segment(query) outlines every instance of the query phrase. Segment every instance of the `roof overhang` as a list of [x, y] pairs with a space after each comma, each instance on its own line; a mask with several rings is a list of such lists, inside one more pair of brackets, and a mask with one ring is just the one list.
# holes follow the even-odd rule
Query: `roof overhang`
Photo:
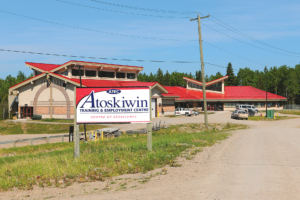
[[64, 64], [63, 64], [57, 68], [54, 69], [49, 72], [55, 72], [60, 70], [64, 68], [68, 68], [70, 66], [80, 65], [84, 66], [88, 68], [94, 68], [98, 70], [111, 69], [111, 70], [122, 71], [122, 69], [126, 70], [127, 71], [139, 72], [143, 70], [143, 67], [130, 66], [124, 65], [118, 65], [102, 63], [91, 62], [77, 61], [70, 61]]
[[[68, 79], [61, 76], [58, 76], [57, 74], [49, 72], [45, 72], [43, 73], [38, 75], [34, 77], [33, 77], [13, 86], [10, 89], [9, 87], [9, 91], [15, 90], [25, 85], [30, 84], [35, 81], [48, 75], [49, 75], [56, 78], [64, 80], [64, 81], [75, 85], [79, 87], [80, 87], [80, 84], [71, 80]], [[87, 87], [85, 86], [83, 85], [83, 87]]]
[[46, 76], [46, 73], [41, 73], [43, 74], [40, 74], [36, 76], [31, 78], [24, 81], [9, 88], [9, 91], [11, 91], [21, 87], [29, 83], [31, 84], [31, 82], [32, 82]]
[[24, 64], [31, 69], [35, 69], [34, 70], [44, 73], [42, 72], [46, 72], [46, 71], [36, 67], [27, 63]]
[[151, 85], [151, 89], [156, 88], [154, 87], [158, 87], [162, 92], [163, 93], [168, 93], [168, 92], [163, 86], [158, 83], [154, 84], [152, 87]]

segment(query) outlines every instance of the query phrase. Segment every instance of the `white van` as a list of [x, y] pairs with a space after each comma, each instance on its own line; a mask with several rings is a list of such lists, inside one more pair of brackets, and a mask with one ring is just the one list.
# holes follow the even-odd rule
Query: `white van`
[[255, 111], [257, 114], [258, 110], [259, 109], [255, 108], [256, 107], [252, 105], [240, 104], [241, 105], [236, 105], [236, 109], [239, 110], [246, 110], [251, 109]]

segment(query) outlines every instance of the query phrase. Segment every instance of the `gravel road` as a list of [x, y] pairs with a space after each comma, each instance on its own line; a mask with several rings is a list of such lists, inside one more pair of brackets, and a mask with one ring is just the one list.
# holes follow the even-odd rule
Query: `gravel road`
[[[156, 176], [145, 184], [141, 184], [136, 188], [128, 188], [124, 191], [112, 191], [106, 192], [101, 190], [89, 192], [87, 188], [103, 188], [105, 183], [99, 183], [75, 184], [65, 189], [38, 189], [31, 192], [20, 192], [19, 195], [29, 194], [31, 198], [42, 199], [50, 194], [54, 196], [50, 199], [78, 199], [92, 200], [105, 199], [110, 200], [122, 199], [126, 200], [139, 199], [154, 199], [158, 200], [165, 199], [231, 199], [273, 199], [300, 199], [300, 144], [300, 118], [287, 120], [262, 122], [233, 120], [227, 118], [229, 113], [224, 112], [219, 114], [209, 116], [210, 122], [224, 122], [224, 119], [231, 122], [250, 125], [249, 129], [234, 131], [229, 138], [211, 147], [207, 147], [192, 160], [180, 160], [182, 167], [174, 168], [167, 166], [169, 174]], [[2, 197], [14, 197], [15, 192], [8, 192]], [[128, 177], [134, 177], [138, 175], [125, 175]], [[176, 119], [180, 121], [180, 117]]]
[[[169, 168], [169, 174], [166, 176], [153, 178], [143, 189], [130, 189], [124, 191], [78, 196], [72, 199], [138, 199], [256, 199], [300, 199], [300, 144], [300, 120], [298, 119], [285, 120], [272, 122], [263, 122], [237, 121], [251, 125], [250, 129], [237, 131], [228, 139], [213, 147], [206, 148], [204, 152], [200, 153], [191, 161], [184, 161], [183, 166], [179, 168]], [[223, 117], [226, 117], [225, 113], [219, 115], [218, 119], [222, 121]]]

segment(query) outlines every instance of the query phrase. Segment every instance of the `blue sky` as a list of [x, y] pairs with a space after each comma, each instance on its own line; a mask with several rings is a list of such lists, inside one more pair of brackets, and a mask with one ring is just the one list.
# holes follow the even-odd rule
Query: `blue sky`
[[[248, 1], [228, 0], [224, 1], [193, 0], [137, 1], [106, 0], [105, 2], [129, 6], [125, 7], [115, 6], [90, 0], [25, 0], [0, 0], [0, 49], [7, 49], [72, 55], [141, 60], [189, 61], [197, 63], [187, 64], [139, 62], [88, 59], [35, 55], [4, 52], [0, 52], [0, 78], [4, 78], [8, 75], [16, 76], [19, 70], [23, 71], [28, 75], [32, 72], [24, 65], [25, 61], [61, 64], [70, 60], [80, 60], [139, 66], [143, 66], [146, 73], [156, 72], [159, 67], [164, 71], [194, 72], [200, 69], [200, 62], [198, 36], [197, 21], [190, 22], [189, 17], [195, 18], [198, 12], [204, 15], [209, 14], [215, 17], [203, 20], [202, 30], [204, 61], [225, 67], [230, 61], [235, 69], [248, 67], [254, 70], [263, 70], [265, 65], [269, 67], [285, 65], [294, 67], [300, 60], [299, 38], [300, 34], [300, 2], [295, 0], [286, 1], [272, 0], [260, 1], [256, 0]], [[216, 18], [238, 30], [264, 43], [258, 43], [241, 36], [215, 23]], [[91, 31], [51, 24], [1, 12], [3, 11], [77, 27], [95, 30]], [[219, 71], [225, 75], [226, 69], [205, 64], [205, 73], [209, 75], [214, 74]], [[102, 33], [107, 32], [125, 35], [171, 39], [165, 40], [142, 39], [137, 37], [128, 37]], [[69, 2], [97, 8], [97, 9], [68, 4], [60, 1]], [[128, 7], [135, 7], [155, 10], [132, 9]], [[146, 15], [156, 15], [165, 17], [144, 16]], [[126, 12], [135, 14], [126, 14], [120, 12]], [[229, 52], [222, 51], [218, 48], [224, 49]], [[210, 27], [220, 32], [213, 31]], [[272, 48], [266, 44], [276, 47]], [[118, 11], [112, 12], [106, 10]]]

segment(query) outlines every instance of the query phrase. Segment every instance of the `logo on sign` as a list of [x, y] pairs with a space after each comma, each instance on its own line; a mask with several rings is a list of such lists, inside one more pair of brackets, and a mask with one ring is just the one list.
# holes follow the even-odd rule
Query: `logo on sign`
[[117, 94], [121, 93], [121, 90], [115, 89], [114, 89], [107, 90], [107, 93], [110, 94]]

